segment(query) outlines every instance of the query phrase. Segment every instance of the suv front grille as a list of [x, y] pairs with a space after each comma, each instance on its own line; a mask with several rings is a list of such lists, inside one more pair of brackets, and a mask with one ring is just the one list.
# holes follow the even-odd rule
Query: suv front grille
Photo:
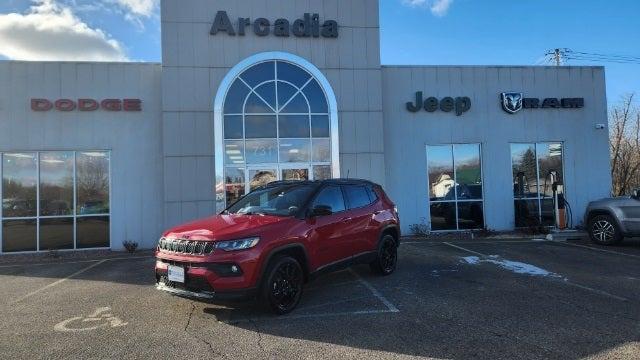
[[179, 239], [173, 239], [161, 238], [158, 244], [159, 250], [172, 253], [190, 255], [198, 255], [202, 256], [210, 254], [214, 251], [214, 243], [206, 241], [195, 241]]

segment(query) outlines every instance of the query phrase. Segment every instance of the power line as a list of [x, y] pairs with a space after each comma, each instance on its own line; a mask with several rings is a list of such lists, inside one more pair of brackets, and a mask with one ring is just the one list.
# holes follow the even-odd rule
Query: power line
[[555, 65], [559, 66], [565, 63], [569, 60], [582, 61], [586, 61], [606, 63], [635, 64], [640, 65], [640, 57], [616, 54], [608, 54], [592, 52], [576, 51], [566, 48], [557, 48], [559, 49], [550, 50], [545, 53], [546, 61]]

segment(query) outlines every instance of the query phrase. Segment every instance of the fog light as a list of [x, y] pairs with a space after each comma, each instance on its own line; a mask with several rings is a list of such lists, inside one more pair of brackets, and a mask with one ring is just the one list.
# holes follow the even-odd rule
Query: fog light
[[237, 273], [239, 270], [239, 269], [236, 265], [232, 265], [234, 266], [231, 266], [231, 270], [233, 273]]

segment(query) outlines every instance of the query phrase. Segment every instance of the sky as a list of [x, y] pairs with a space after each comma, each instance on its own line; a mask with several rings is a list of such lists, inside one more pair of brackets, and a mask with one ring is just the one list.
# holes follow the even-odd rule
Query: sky
[[[548, 64], [544, 53], [555, 48], [569, 49], [578, 52], [634, 57], [639, 60], [626, 64], [597, 60], [566, 60], [565, 65], [601, 65], [606, 67], [608, 101], [612, 106], [626, 94], [633, 92], [640, 94], [640, 27], [638, 20], [640, 0], [538, 0], [534, 1], [494, 0], [380, 0], [381, 48], [382, 63], [392, 65], [537, 65]], [[0, 59], [39, 60], [135, 61], [161, 62], [161, 54], [159, 0], [0, 0]]]

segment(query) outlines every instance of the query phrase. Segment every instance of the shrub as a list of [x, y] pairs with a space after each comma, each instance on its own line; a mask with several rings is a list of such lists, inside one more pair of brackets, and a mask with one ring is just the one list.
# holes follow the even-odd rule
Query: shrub
[[133, 253], [137, 250], [138, 246], [138, 244], [137, 242], [129, 241], [124, 241], [123, 244], [124, 247], [128, 252]]

